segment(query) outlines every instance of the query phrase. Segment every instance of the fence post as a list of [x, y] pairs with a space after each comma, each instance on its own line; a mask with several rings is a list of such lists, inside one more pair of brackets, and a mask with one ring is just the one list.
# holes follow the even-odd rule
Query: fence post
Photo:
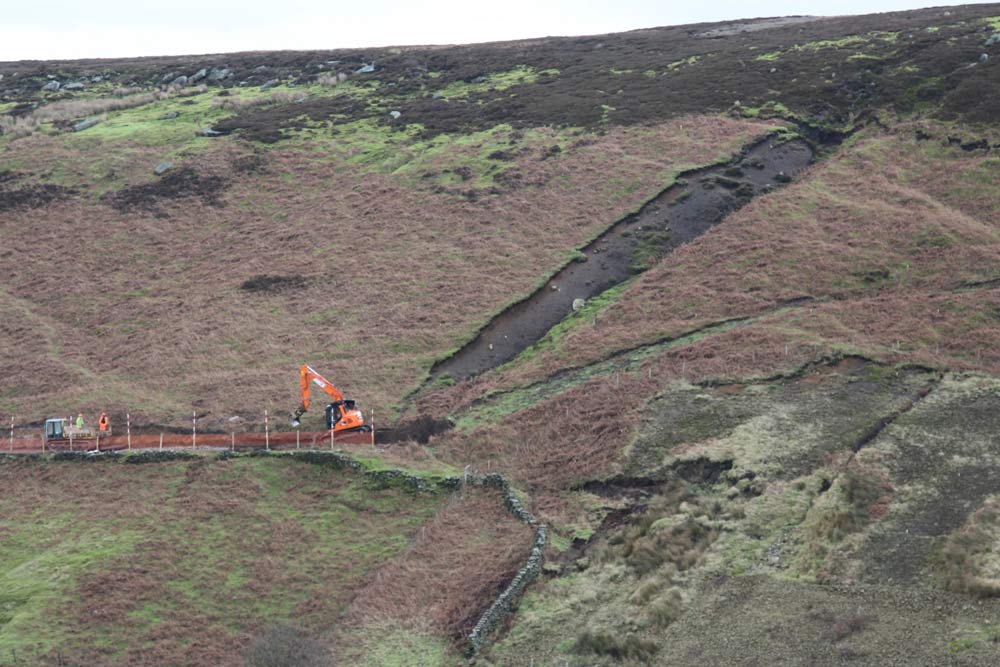
[[269, 424], [268, 411], [266, 410], [264, 411], [265, 423], [265, 447], [266, 451], [269, 451]]
[[126, 414], [127, 426], [127, 446], [129, 451], [131, 451], [131, 445], [130, 422], [130, 414], [128, 413]]
[[196, 413], [194, 410], [192, 413], [192, 448], [196, 450]]
[[335, 435], [335, 424], [331, 426], [330, 431], [331, 447], [331, 451], [335, 450], [334, 449]]
[[234, 452], [235, 450], [235, 432], [231, 430], [231, 451]]
[[374, 408], [372, 408], [371, 413], [371, 445], [374, 449], [376, 444], [375, 425]]
[[70, 450], [72, 453], [73, 449], [73, 433], [71, 430], [69, 433], [70, 446]]
[[163, 448], [163, 433], [161, 432], [159, 440], [159, 450], [162, 450]]
[[300, 450], [300, 432], [299, 428], [296, 428], [296, 450]]
[[9, 448], [11, 453], [13, 452], [14, 430], [15, 419], [12, 413], [10, 424], [10, 443]]

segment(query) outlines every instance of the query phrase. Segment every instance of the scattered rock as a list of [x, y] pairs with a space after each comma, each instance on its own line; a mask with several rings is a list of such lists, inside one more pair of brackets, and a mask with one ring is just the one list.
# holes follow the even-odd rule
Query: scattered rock
[[76, 90], [82, 90], [85, 88], [85, 84], [81, 82], [72, 82], [63, 86], [62, 89], [67, 91]]
[[396, 110], [389, 111], [389, 115], [395, 120], [395, 119], [399, 119], [401, 116], [401, 112], [400, 112]]
[[267, 90], [275, 87], [280, 85], [280, 81], [276, 79], [271, 79], [266, 82], [261, 86], [261, 90]]
[[91, 82], [94, 83], [98, 83], [102, 81], [103, 77], [99, 75], [98, 75], [91, 77]]
[[171, 85], [186, 85], [188, 81], [188, 77], [184, 75], [180, 75], [171, 81]]
[[232, 71], [228, 68], [213, 68], [210, 72], [208, 76], [208, 81], [220, 81], [228, 78], [232, 75]]
[[158, 117], [158, 120], [168, 120], [176, 118], [180, 115], [178, 112], [169, 112]]
[[792, 179], [789, 175], [782, 171], [780, 171], [773, 177], [776, 182], [781, 183], [788, 183], [792, 181]]
[[197, 133], [198, 136], [210, 137], [214, 137], [223, 136], [229, 133], [220, 131], [210, 128], [204, 128]]
[[172, 163], [168, 161], [165, 161], [158, 164], [154, 169], [154, 174], [158, 176], [162, 175], [167, 171], [173, 167]]
[[984, 46], [989, 47], [1000, 44], [1000, 33], [996, 33], [989, 37], [985, 42]]
[[169, 72], [161, 77], [159, 80], [159, 84], [166, 84], [171, 82], [175, 80], [179, 76], [179, 72]]
[[46, 83], [40, 90], [50, 92], [57, 92], [60, 88], [60, 84], [58, 80], [53, 80]]
[[189, 83], [195, 83], [205, 78], [208, 74], [207, 68], [202, 68], [189, 78]]
[[989, 58], [989, 54], [983, 52], [980, 56], [979, 61], [980, 63], [984, 63], [988, 62]]
[[93, 117], [80, 121], [73, 125], [73, 129], [76, 133], [90, 128], [100, 123], [101, 119], [98, 117]]
[[355, 72], [357, 74], [372, 73], [376, 71], [374, 62], [369, 64], [367, 63], [363, 63], [362, 67], [358, 68]]
[[576, 298], [572, 303], [572, 307], [573, 311], [578, 311], [582, 309], [586, 304], [586, 300], [582, 298]]

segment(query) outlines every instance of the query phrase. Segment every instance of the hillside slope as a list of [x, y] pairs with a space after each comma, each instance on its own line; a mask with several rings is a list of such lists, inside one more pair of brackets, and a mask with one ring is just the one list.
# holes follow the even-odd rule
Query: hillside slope
[[[998, 660], [1000, 525], [996, 491], [1000, 356], [1000, 124], [1000, 4], [868, 16], [747, 21], [485, 45], [67, 62], [0, 64], [0, 366], [0, 404], [30, 430], [46, 416], [108, 409], [117, 423], [128, 410], [141, 429], [187, 426], [193, 410], [206, 428], [227, 428], [236, 414], [255, 430], [265, 409], [280, 416], [295, 406], [298, 364], [308, 360], [380, 416], [431, 421], [437, 431], [424, 448], [392, 444], [392, 456], [468, 473], [502, 472], [549, 532], [542, 575], [473, 662], [492, 665], [917, 664], [989, 665]], [[434, 508], [430, 543], [402, 530], [409, 547], [388, 562], [362, 557], [358, 567], [380, 570], [336, 617], [372, 632], [324, 635], [337, 655], [361, 664], [392, 664], [385, 647], [415, 641], [431, 665], [455, 663], [471, 618], [504, 591], [524, 550], [488, 561], [506, 541], [529, 544], [523, 526], [486, 530], [497, 504], [468, 500]], [[496, 579], [475, 590], [448, 588], [444, 574], [478, 558]], [[100, 630], [120, 657], [134, 648], [107, 628]], [[31, 483], [35, 470], [10, 468], [10, 484]], [[515, 317], [526, 312], [542, 333], [526, 335]]]

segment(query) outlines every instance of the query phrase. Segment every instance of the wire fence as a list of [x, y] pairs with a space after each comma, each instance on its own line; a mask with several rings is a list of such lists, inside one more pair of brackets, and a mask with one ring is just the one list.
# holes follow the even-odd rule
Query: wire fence
[[321, 431], [272, 431], [269, 414], [265, 410], [263, 419], [264, 431], [257, 432], [229, 430], [223, 431], [199, 432], [197, 414], [192, 412], [190, 433], [153, 429], [133, 429], [130, 413], [126, 413], [124, 433], [116, 432], [112, 424], [105, 432], [98, 429], [65, 429], [61, 438], [47, 437], [43, 424], [31, 423], [18, 426], [15, 415], [11, 415], [8, 422], [0, 422], [9, 425], [6, 441], [0, 451], [10, 454], [29, 454], [65, 451], [121, 451], [159, 449], [228, 449], [232, 450], [261, 449], [269, 450], [334, 449], [342, 445], [376, 445], [376, 435], [373, 410], [368, 426], [371, 430], [344, 432], [337, 432], [332, 429]]

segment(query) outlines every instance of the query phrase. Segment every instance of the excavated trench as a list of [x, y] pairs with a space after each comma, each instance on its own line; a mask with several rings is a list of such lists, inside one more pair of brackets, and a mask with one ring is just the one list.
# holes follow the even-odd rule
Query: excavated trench
[[457, 380], [470, 378], [509, 361], [544, 337], [549, 330], [571, 313], [575, 300], [592, 298], [645, 270], [647, 263], [700, 236], [755, 197], [788, 183], [812, 162], [815, 153], [803, 139], [777, 143], [769, 137], [753, 145], [730, 163], [688, 172], [635, 213], [618, 221], [599, 237], [582, 249], [579, 258], [561, 269], [529, 297], [513, 305], [495, 317], [468, 343], [452, 356], [437, 363], [431, 368], [430, 381], [445, 375]]

